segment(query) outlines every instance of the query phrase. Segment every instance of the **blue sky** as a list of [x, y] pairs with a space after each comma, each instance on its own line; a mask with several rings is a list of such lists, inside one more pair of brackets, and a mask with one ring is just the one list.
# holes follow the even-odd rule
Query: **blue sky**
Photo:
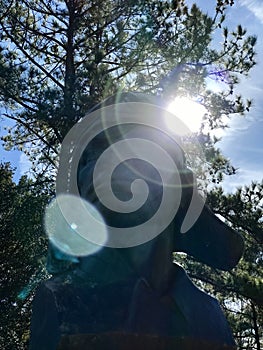
[[[263, 102], [262, 98], [263, 94], [263, 42], [262, 38], [263, 28], [263, 0], [235, 0], [236, 4], [229, 10], [226, 24], [234, 27], [239, 24], [246, 28], [249, 34], [255, 34], [258, 38], [256, 49], [257, 53], [257, 64], [250, 73], [249, 77], [243, 80], [238, 89], [243, 96], [248, 98], [252, 98], [253, 102], [253, 106], [245, 118], [237, 116], [231, 120], [230, 129], [225, 132], [220, 143], [220, 147], [225, 155], [230, 158], [234, 166], [239, 168], [238, 174], [228, 178], [224, 183], [224, 187], [229, 191], [233, 191], [238, 185], [248, 184], [253, 180], [261, 181], [263, 178]], [[204, 5], [208, 1], [201, 1]]]
[[[239, 169], [238, 174], [227, 178], [224, 182], [224, 188], [228, 191], [232, 191], [239, 185], [249, 184], [253, 180], [261, 181], [263, 177], [263, 103], [262, 99], [263, 91], [263, 41], [262, 37], [263, 29], [263, 0], [235, 0], [236, 4], [228, 10], [227, 20], [224, 25], [235, 28], [239, 24], [246, 28], [249, 34], [254, 34], [258, 36], [258, 42], [256, 47], [257, 53], [257, 64], [250, 74], [248, 78], [243, 80], [239, 87], [239, 91], [244, 97], [253, 99], [253, 106], [250, 112], [245, 118], [239, 117], [234, 117], [230, 123], [230, 128], [223, 133], [222, 140], [219, 145], [225, 156], [231, 159], [233, 165]], [[10, 161], [17, 169], [15, 177], [16, 181], [28, 168], [28, 162], [26, 156], [20, 152], [5, 152], [1, 146], [0, 151], [0, 161]], [[196, 2], [203, 10], [208, 12], [212, 11], [215, 1], [197, 0]], [[4, 123], [1, 121], [0, 132], [2, 135]], [[189, 0], [188, 3], [194, 2]]]

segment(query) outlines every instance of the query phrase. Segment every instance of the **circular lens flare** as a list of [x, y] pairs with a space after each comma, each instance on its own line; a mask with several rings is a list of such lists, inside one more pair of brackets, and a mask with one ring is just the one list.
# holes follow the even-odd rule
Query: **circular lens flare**
[[[86, 256], [94, 253], [101, 249], [107, 240], [107, 230], [103, 219], [97, 209], [88, 202], [79, 197], [72, 195], [67, 195], [63, 194], [56, 197], [46, 208], [44, 220], [45, 229], [49, 239], [59, 250], [68, 255], [75, 256]], [[94, 242], [99, 244], [92, 243]]]

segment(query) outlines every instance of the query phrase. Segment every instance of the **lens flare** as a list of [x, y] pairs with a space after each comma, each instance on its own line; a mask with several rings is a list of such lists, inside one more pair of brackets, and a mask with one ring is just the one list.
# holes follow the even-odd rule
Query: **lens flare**
[[58, 196], [47, 206], [44, 219], [45, 229], [49, 239], [57, 248], [66, 254], [74, 256], [86, 256], [97, 252], [105, 243], [107, 239], [107, 231], [102, 217], [94, 206], [81, 198], [73, 195], [68, 195], [62, 194]]
[[[104, 240], [104, 246], [114, 248], [127, 248], [137, 246], [148, 242], [156, 237], [168, 227], [173, 220], [179, 208], [182, 194], [182, 187], [180, 171], [184, 168], [183, 154], [184, 148], [180, 136], [190, 133], [188, 127], [178, 118], [162, 107], [152, 104], [137, 102], [126, 102], [103, 107], [92, 112], [75, 124], [66, 136], [62, 144], [56, 187], [57, 194], [69, 193], [78, 198], [82, 198], [83, 193], [87, 193], [88, 200], [95, 204], [105, 218], [106, 227], [99, 228], [94, 231], [106, 230], [107, 236]], [[148, 164], [158, 172], [161, 181], [162, 189], [161, 198], [159, 206], [150, 217], [146, 216], [146, 220], [135, 225], [131, 221], [129, 226], [119, 226], [117, 216], [133, 214], [140, 211], [141, 217], [146, 211], [145, 204], [149, 197], [154, 200], [155, 193], [150, 195], [156, 188], [155, 183], [145, 181], [151, 177], [147, 171], [145, 176], [131, 177], [131, 182], [129, 176], [123, 182], [117, 178], [117, 167], [130, 160], [139, 160]], [[198, 218], [204, 206], [204, 201], [199, 201], [198, 195], [193, 195], [188, 210], [181, 227], [183, 233], [189, 230]], [[60, 209], [72, 229], [79, 225], [75, 218], [67, 219], [75, 203], [68, 203], [70, 209], [68, 214], [68, 209], [61, 200]], [[100, 242], [98, 242], [96, 234], [91, 237], [93, 229], [81, 236], [94, 243], [102, 245], [103, 239], [99, 236]], [[164, 120], [170, 116], [176, 120], [176, 132], [171, 132]], [[113, 127], [119, 127], [118, 137], [114, 132], [112, 138], [108, 137]], [[196, 154], [203, 160], [201, 147], [196, 143]], [[110, 214], [106, 212], [105, 208], [110, 210], [116, 223], [109, 219]], [[131, 194], [124, 199], [120, 196], [115, 195], [118, 191], [122, 194]], [[104, 140], [99, 138], [102, 133], [108, 133]], [[94, 145], [90, 146], [96, 139], [102, 141]], [[112, 188], [116, 185], [118, 190], [115, 194]], [[97, 147], [102, 150], [99, 156]], [[104, 144], [107, 140], [106, 150]], [[83, 169], [78, 165], [82, 163]], [[79, 183], [80, 173], [82, 178]], [[168, 138], [171, 142], [166, 142]], [[83, 214], [85, 218], [85, 209]]]

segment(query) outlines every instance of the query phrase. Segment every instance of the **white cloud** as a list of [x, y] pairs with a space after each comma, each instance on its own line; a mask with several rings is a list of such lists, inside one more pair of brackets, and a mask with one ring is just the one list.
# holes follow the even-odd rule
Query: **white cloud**
[[252, 181], [256, 181], [261, 182], [263, 179], [263, 174], [261, 170], [258, 170], [240, 169], [236, 175], [228, 176], [225, 179], [222, 184], [222, 186], [226, 192], [232, 193], [235, 192], [236, 188], [239, 187], [246, 185], [250, 185]]
[[263, 4], [262, 0], [240, 0], [241, 5], [245, 6], [260, 20], [263, 24]]

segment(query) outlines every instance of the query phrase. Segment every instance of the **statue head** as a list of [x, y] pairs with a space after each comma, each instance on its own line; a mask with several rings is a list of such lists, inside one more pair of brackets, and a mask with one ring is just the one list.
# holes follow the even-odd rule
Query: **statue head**
[[[239, 260], [243, 251], [243, 238], [214, 214], [205, 203], [205, 199], [198, 192], [194, 173], [187, 165], [183, 140], [180, 136], [163, 128], [163, 120], [167, 112], [161, 100], [155, 97], [139, 93], [122, 93], [111, 97], [93, 108], [85, 118], [76, 125], [72, 135], [66, 136], [62, 146], [62, 154], [57, 185], [57, 192], [73, 194], [90, 203], [103, 217], [110, 238], [105, 243], [106, 247], [121, 249], [148, 244], [148, 251], [153, 243], [158, 245], [162, 239], [162, 246], [169, 246], [168, 251], [185, 252], [198, 260], [215, 268], [226, 270], [233, 268]], [[50, 250], [49, 269], [52, 273], [63, 271], [69, 264], [79, 263], [79, 256], [65, 254], [55, 248]], [[84, 129], [88, 120], [88, 130]]]
[[[161, 100], [155, 97], [139, 93], [122, 93], [107, 99], [92, 110], [104, 120], [105, 129], [99, 133], [91, 140], [81, 156], [78, 168], [78, 188], [81, 197], [95, 204], [109, 226], [117, 227], [124, 230], [131, 226], [137, 227], [138, 235], [143, 228], [143, 223], [150, 220], [159, 208], [165, 193], [162, 175], [163, 170], [168, 184], [179, 183], [175, 175], [179, 176], [180, 188], [176, 189], [174, 197], [179, 196], [180, 198], [172, 198], [166, 206], [158, 220], [157, 226], [167, 219], [166, 214], [171, 211], [172, 219], [167, 226], [163, 226], [163, 230], [169, 239], [173, 251], [184, 252], [193, 256], [199, 261], [219, 269], [226, 270], [233, 268], [239, 260], [243, 251], [243, 240], [240, 235], [217, 217], [208, 207], [198, 192], [194, 173], [187, 167], [185, 154], [181, 138], [177, 135], [171, 135], [159, 129], [143, 123], [122, 123], [122, 115], [118, 106], [130, 104], [130, 108], [134, 110], [136, 104], [142, 103], [153, 108], [157, 108], [161, 121], [165, 110]], [[108, 182], [104, 179], [108, 172], [112, 193], [121, 202], [129, 202], [135, 209], [121, 212], [111, 203], [104, 205], [102, 196], [107, 195]], [[115, 112], [118, 122], [116, 126], [107, 127], [107, 115], [109, 106], [116, 106]], [[160, 151], [154, 148], [153, 144], [164, 150], [175, 164], [177, 175], [171, 167], [165, 162]], [[182, 225], [187, 215], [196, 216], [186, 232], [181, 232]], [[115, 147], [113, 153], [106, 153], [97, 171], [97, 160], [110, 146], [114, 146], [119, 141], [119, 148]], [[123, 154], [129, 153], [131, 148], [136, 148], [135, 154], [143, 149], [142, 156], [135, 157], [129, 156], [125, 158]], [[143, 194], [145, 186], [131, 186], [139, 179], [148, 185], [146, 200]], [[148, 240], [158, 238], [158, 235], [152, 237], [149, 232], [143, 233]], [[152, 160], [145, 160], [145, 154], [152, 159], [157, 158], [157, 168]], [[102, 189], [98, 195], [94, 189], [94, 180], [96, 180], [96, 186]], [[143, 111], [140, 106], [139, 111], [143, 120]], [[148, 142], [140, 144], [140, 139]], [[127, 144], [127, 140], [133, 140], [132, 143]], [[170, 193], [169, 184], [166, 193]], [[146, 228], [151, 231], [151, 225]], [[160, 174], [158, 167], [162, 169]], [[145, 199], [140, 201], [141, 196]], [[174, 211], [172, 206], [176, 207]]]

